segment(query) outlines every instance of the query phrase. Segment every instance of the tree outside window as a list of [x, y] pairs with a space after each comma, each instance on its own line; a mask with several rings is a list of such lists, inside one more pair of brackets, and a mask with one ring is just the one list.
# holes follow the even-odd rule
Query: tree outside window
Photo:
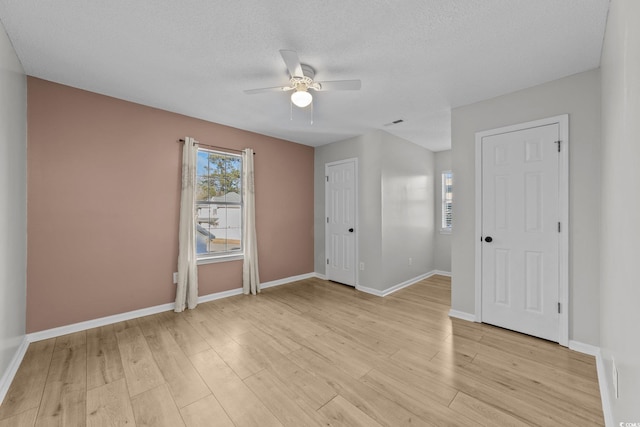
[[242, 165], [242, 156], [203, 149], [198, 149], [198, 158], [196, 176], [197, 183], [196, 194], [196, 249], [199, 258], [210, 258], [227, 255], [242, 253], [242, 194], [241, 187]]

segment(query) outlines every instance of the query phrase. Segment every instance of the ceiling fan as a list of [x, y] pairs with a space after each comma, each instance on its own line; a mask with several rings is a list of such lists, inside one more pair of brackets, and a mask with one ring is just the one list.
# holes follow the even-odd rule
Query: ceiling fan
[[309, 65], [300, 63], [298, 55], [295, 51], [289, 50], [279, 50], [287, 68], [290, 76], [289, 84], [284, 86], [254, 89], [243, 91], [247, 94], [256, 94], [268, 92], [281, 92], [294, 91], [291, 95], [291, 102], [298, 107], [303, 108], [308, 106], [312, 103], [313, 97], [309, 90], [319, 91], [342, 90], [359, 90], [361, 87], [361, 80], [343, 80], [318, 82], [314, 80], [315, 74], [315, 70]]

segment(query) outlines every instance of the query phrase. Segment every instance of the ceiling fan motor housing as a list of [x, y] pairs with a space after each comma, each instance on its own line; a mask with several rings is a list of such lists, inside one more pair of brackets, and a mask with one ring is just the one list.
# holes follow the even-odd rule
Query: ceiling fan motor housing
[[310, 88], [316, 91], [337, 90], [359, 90], [361, 86], [360, 80], [343, 80], [320, 82], [314, 81], [315, 77], [315, 70], [307, 64], [301, 64], [298, 56], [296, 52], [291, 50], [279, 50], [285, 64], [290, 77], [289, 84], [285, 86], [263, 88], [259, 89], [245, 90], [246, 94], [255, 94], [269, 92], [283, 92], [294, 91], [291, 95], [293, 103], [297, 106], [303, 108], [312, 102], [312, 96], [309, 91]]
[[320, 90], [321, 88], [319, 83], [314, 82], [315, 70], [310, 66], [305, 64], [301, 64], [301, 68], [304, 76], [292, 76], [290, 80], [290, 86], [298, 91], [306, 91], [309, 89]]

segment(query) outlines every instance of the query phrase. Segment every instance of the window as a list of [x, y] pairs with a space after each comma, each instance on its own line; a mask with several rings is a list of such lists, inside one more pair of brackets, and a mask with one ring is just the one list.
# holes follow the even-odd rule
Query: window
[[198, 148], [196, 179], [196, 252], [199, 260], [212, 260], [235, 255], [242, 255], [242, 191], [241, 187], [242, 165], [242, 156]]
[[451, 171], [444, 171], [441, 176], [441, 194], [442, 198], [441, 209], [441, 232], [451, 232], [452, 226], [452, 184], [453, 176]]

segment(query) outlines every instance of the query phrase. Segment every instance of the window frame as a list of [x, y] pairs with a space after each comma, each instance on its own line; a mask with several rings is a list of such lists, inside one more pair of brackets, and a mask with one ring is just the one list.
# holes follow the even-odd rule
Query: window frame
[[[194, 231], [196, 234], [195, 249], [197, 261], [197, 265], [239, 260], [244, 259], [243, 233], [244, 217], [244, 193], [242, 185], [242, 177], [244, 166], [244, 160], [242, 155], [204, 147], [198, 147], [197, 157], [202, 152], [221, 156], [235, 158], [239, 159], [240, 166], [239, 170], [240, 174], [238, 183], [240, 200], [239, 202], [215, 202], [211, 200], [207, 201], [198, 200], [197, 194], [194, 198], [194, 206], [196, 214], [194, 221]], [[197, 228], [199, 224], [198, 217], [199, 210], [204, 206], [213, 206], [238, 206], [240, 211], [240, 250], [236, 250], [221, 252], [210, 252], [198, 254], [197, 245], [197, 237], [199, 232]], [[200, 177], [206, 176], [198, 173], [198, 162], [196, 162], [196, 191], [200, 181]]]
[[[452, 231], [453, 203], [453, 174], [451, 170], [441, 171], [441, 207], [440, 230], [441, 234], [450, 234]], [[450, 191], [446, 191], [447, 185], [447, 180], [450, 180]], [[449, 209], [449, 215], [447, 215], [447, 205]], [[449, 193], [450, 197], [446, 198]], [[449, 221], [447, 221], [447, 217], [449, 217]]]

